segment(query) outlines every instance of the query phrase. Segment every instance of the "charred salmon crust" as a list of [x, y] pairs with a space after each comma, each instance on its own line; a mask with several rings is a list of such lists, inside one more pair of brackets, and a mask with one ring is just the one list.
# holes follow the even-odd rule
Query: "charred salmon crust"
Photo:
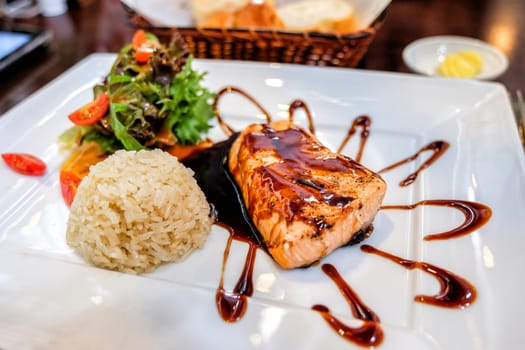
[[288, 269], [312, 264], [328, 254], [338, 247], [357, 241], [362, 230], [368, 231], [379, 209], [386, 191], [386, 184], [380, 176], [348, 157], [333, 152], [319, 142], [310, 132], [292, 124], [287, 121], [280, 121], [267, 124], [252, 124], [242, 131], [231, 147], [228, 159], [228, 168], [239, 188], [251, 219], [261, 235], [270, 254], [279, 265]]

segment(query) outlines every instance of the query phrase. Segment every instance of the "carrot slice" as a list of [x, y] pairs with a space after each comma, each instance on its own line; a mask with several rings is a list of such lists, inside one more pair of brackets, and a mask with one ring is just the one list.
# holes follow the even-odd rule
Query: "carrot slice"
[[72, 203], [82, 179], [89, 174], [89, 168], [93, 165], [103, 160], [108, 156], [96, 142], [88, 142], [81, 145], [78, 149], [73, 152], [69, 158], [65, 161], [60, 170], [60, 185], [63, 198], [68, 206]]

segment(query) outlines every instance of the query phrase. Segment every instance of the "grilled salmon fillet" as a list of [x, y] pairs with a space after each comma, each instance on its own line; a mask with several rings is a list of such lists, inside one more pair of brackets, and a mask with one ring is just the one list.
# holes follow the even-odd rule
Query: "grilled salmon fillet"
[[346, 156], [332, 152], [318, 141], [310, 132], [285, 120], [264, 124], [252, 124], [242, 131], [231, 147], [228, 160], [228, 168], [239, 188], [249, 215], [257, 228], [270, 254], [279, 265], [287, 269], [310, 265], [343, 245], [357, 241], [370, 231], [371, 225], [385, 195], [386, 184], [380, 176]]

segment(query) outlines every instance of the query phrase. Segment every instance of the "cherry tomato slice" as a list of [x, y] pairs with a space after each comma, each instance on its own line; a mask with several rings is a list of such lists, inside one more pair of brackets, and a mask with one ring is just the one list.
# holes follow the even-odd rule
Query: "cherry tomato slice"
[[105, 93], [101, 93], [96, 99], [90, 102], [69, 115], [68, 118], [76, 125], [85, 126], [94, 124], [100, 120], [105, 115], [108, 110], [109, 106], [109, 96]]
[[136, 30], [132, 38], [132, 43], [133, 47], [135, 50], [141, 47], [147, 40], [146, 34], [144, 30], [140, 29], [139, 29], [137, 30]]
[[151, 42], [149, 42], [146, 34], [144, 30], [138, 29], [134, 34], [132, 40], [132, 44], [135, 51], [135, 60], [139, 63], [144, 63], [148, 62], [149, 58], [153, 55], [154, 49]]
[[62, 195], [66, 204], [69, 206], [71, 205], [77, 192], [78, 187], [82, 179], [74, 173], [63, 169], [60, 173], [60, 186]]
[[41, 160], [33, 155], [22, 153], [5, 153], [1, 155], [4, 161], [11, 169], [20, 174], [32, 176], [40, 176], [44, 174], [47, 168], [46, 164]]
[[146, 63], [153, 54], [153, 50], [152, 49], [144, 48], [140, 48], [136, 50], [135, 54], [135, 58], [137, 62], [142, 63]]

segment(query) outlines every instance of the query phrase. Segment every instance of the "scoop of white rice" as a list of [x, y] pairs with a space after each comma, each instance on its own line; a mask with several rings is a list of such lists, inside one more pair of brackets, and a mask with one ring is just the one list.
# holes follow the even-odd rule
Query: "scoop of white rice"
[[210, 214], [210, 207], [202, 191], [193, 177], [193, 171], [185, 167], [175, 157], [158, 149], [150, 151], [118, 151], [103, 161], [91, 167], [89, 175], [83, 179], [71, 207], [67, 228], [67, 243], [74, 248], [90, 262], [99, 267], [130, 273], [140, 273], [150, 271], [163, 263], [179, 261], [195, 249], [203, 246], [210, 231], [213, 220]]

